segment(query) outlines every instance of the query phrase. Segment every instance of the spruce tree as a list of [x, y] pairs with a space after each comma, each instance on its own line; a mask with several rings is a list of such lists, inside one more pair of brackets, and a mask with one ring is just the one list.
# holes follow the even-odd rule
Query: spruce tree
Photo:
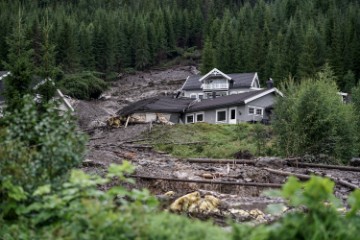
[[22, 98], [25, 94], [29, 93], [33, 72], [33, 66], [32, 61], [33, 51], [30, 47], [31, 43], [26, 37], [25, 33], [26, 29], [25, 21], [21, 9], [19, 8], [18, 16], [14, 30], [11, 35], [7, 39], [7, 45], [9, 46], [8, 61], [3, 63], [6, 70], [10, 71], [10, 75], [4, 79], [5, 87], [4, 95], [6, 103], [6, 111], [13, 112], [21, 106]]
[[40, 66], [37, 71], [42, 80], [42, 84], [37, 86], [39, 87], [35, 89], [36, 93], [40, 94], [42, 98], [42, 102], [43, 104], [48, 102], [52, 99], [55, 94], [56, 89], [55, 84], [55, 77], [58, 71], [55, 65], [55, 46], [50, 41], [50, 35], [52, 28], [52, 26], [49, 21], [48, 15], [48, 11], [46, 11], [46, 14], [42, 29], [43, 36], [43, 40], [41, 46], [41, 62]]
[[205, 42], [204, 47], [202, 51], [201, 65], [200, 70], [202, 74], [205, 74], [211, 70], [215, 67], [215, 51], [213, 47], [212, 42], [207, 38]]
[[138, 37], [136, 43], [136, 44], [135, 65], [137, 69], [142, 70], [146, 68], [149, 65], [150, 61], [149, 44], [148, 46], [147, 32], [145, 28], [145, 25], [143, 21], [140, 21], [140, 23], [138, 23], [137, 29], [137, 33]]

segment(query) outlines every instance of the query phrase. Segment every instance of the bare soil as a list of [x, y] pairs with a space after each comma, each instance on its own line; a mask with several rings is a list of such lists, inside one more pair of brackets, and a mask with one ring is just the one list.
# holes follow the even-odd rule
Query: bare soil
[[[213, 180], [247, 182], [272, 183], [284, 183], [287, 177], [268, 172], [263, 168], [268, 167], [303, 174], [315, 173], [343, 179], [359, 186], [360, 172], [354, 172], [308, 168], [299, 168], [287, 167], [280, 161], [274, 161], [268, 158], [264, 158], [261, 164], [256, 166], [243, 164], [206, 164], [192, 163], [152, 150], [148, 145], [142, 145], [140, 140], [146, 137], [146, 133], [151, 131], [150, 125], [143, 124], [131, 125], [126, 128], [110, 128], [103, 125], [110, 116], [115, 115], [118, 110], [130, 103], [145, 98], [161, 94], [171, 94], [181, 87], [187, 76], [195, 73], [196, 69], [190, 66], [186, 66], [163, 70], [154, 70], [146, 72], [139, 72], [133, 75], [124, 75], [119, 78], [104, 95], [103, 99], [90, 101], [76, 101], [75, 106], [80, 128], [89, 134], [88, 150], [83, 169], [89, 173], [103, 174], [109, 164], [114, 163], [120, 163], [125, 159], [131, 161], [136, 168], [135, 175], [176, 178], [199, 180], [204, 180], [204, 174], [210, 174], [222, 176]], [[261, 194], [267, 189], [259, 187], [237, 186], [227, 186], [208, 184], [173, 182], [158, 180], [137, 179], [136, 184], [137, 188], [147, 187], [153, 194], [161, 196], [168, 191], [174, 191], [176, 197], [198, 190], [201, 194], [211, 194], [219, 198], [226, 209], [238, 209], [247, 210], [258, 209], [262, 211], [270, 204], [283, 202], [283, 199], [266, 197]], [[343, 186], [336, 185], [335, 194], [341, 199], [346, 200], [350, 189]], [[236, 220], [242, 221], [240, 217]], [[273, 219], [268, 217], [269, 221]]]

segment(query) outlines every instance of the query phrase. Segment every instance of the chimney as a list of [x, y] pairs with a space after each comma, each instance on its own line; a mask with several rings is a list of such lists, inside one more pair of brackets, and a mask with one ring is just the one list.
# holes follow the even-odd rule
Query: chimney
[[216, 97], [216, 92], [214, 92], [216, 91], [212, 92], [212, 98], [215, 99]]
[[268, 89], [270, 89], [274, 87], [274, 83], [272, 79], [273, 78], [269, 78], [266, 83]]
[[233, 88], [234, 82], [233, 78], [232, 80], [231, 78], [229, 81], [229, 87], [230, 89]]

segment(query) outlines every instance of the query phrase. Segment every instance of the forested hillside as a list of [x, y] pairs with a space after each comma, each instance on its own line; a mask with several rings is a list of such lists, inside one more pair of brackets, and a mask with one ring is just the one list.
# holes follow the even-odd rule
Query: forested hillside
[[[34, 64], [40, 64], [40, 47], [43, 40], [42, 27], [48, 9], [49, 20], [53, 26], [50, 35], [50, 40], [56, 47], [56, 61], [63, 71], [70, 73], [85, 70], [94, 70], [106, 73], [119, 72], [127, 68], [145, 69], [176, 57], [188, 57], [196, 61], [200, 57], [195, 51], [202, 50], [202, 70], [205, 71], [214, 66], [225, 72], [238, 72], [257, 71], [262, 79], [269, 77], [279, 80], [286, 78], [291, 74], [296, 79], [312, 76], [322, 66], [328, 62], [335, 72], [339, 87], [347, 92], [360, 77], [360, 9], [358, 0], [308, 0], [304, 1], [290, 0], [251, 0], [153, 0], [149, 1], [137, 0], [56, 0], [18, 1], [0, 0], [0, 60], [7, 61], [8, 48], [6, 39], [12, 32], [17, 19], [20, 1], [26, 27], [27, 37], [33, 41], [31, 45], [34, 50]], [[4, 70], [4, 65], [0, 62], [0, 70]]]

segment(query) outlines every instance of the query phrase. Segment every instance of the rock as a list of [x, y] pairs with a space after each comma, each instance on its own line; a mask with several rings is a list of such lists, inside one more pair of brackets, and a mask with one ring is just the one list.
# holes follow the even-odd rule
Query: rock
[[352, 166], [359, 167], [360, 165], [360, 158], [352, 158], [350, 161], [350, 165]]
[[286, 163], [287, 162], [283, 159], [276, 157], [260, 157], [262, 158], [258, 158], [255, 165], [257, 167], [269, 167], [273, 168], [275, 167], [279, 168], [284, 167], [284, 166]]

